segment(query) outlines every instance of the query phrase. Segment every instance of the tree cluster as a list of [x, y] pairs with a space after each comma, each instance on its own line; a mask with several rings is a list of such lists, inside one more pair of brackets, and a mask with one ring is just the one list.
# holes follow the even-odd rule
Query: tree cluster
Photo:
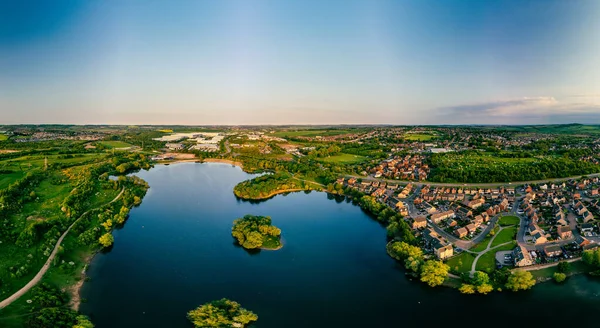
[[211, 328], [234, 327], [242, 328], [251, 323], [258, 320], [258, 316], [249, 310], [242, 308], [239, 303], [223, 298], [223, 299], [207, 303], [195, 309], [188, 312], [187, 316], [194, 326], [200, 328]]
[[247, 249], [254, 249], [263, 247], [276, 248], [280, 246], [280, 241], [281, 230], [272, 224], [270, 216], [260, 216], [246, 215], [242, 218], [235, 220], [232, 230], [232, 236], [237, 239], [238, 244]]

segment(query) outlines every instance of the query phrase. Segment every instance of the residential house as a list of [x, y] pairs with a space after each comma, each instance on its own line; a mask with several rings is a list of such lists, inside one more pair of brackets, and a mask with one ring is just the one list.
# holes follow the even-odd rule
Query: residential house
[[466, 228], [470, 234], [474, 234], [476, 232], [477, 226], [475, 224], [471, 223], [466, 226]]
[[513, 259], [515, 267], [522, 267], [532, 265], [533, 263], [532, 257], [524, 247], [519, 245], [512, 252]]
[[570, 227], [568, 226], [559, 226], [557, 230], [559, 237], [564, 240], [567, 239], [569, 239], [573, 237], [573, 234]]
[[547, 257], [556, 257], [562, 255], [562, 250], [560, 246], [556, 245], [550, 245], [552, 246], [548, 246], [544, 247], [544, 252]]
[[594, 227], [592, 223], [583, 223], [580, 228], [581, 233], [590, 232], [592, 232]]
[[458, 238], [462, 238], [467, 236], [468, 232], [468, 230], [466, 228], [462, 227], [455, 230], [455, 233]]
[[424, 228], [427, 226], [427, 222], [425, 217], [424, 216], [420, 216], [415, 218], [412, 220], [412, 229], [419, 229]]

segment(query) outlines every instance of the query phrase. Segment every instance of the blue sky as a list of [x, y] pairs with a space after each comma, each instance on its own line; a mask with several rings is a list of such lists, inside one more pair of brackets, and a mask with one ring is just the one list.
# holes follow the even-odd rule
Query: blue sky
[[367, 0], [287, 1], [276, 0], [238, 1], [152, 1], [0, 1], [0, 123], [223, 124], [320, 124], [345, 123], [426, 124], [461, 124], [600, 123], [600, 1], [590, 0], [488, 1]]

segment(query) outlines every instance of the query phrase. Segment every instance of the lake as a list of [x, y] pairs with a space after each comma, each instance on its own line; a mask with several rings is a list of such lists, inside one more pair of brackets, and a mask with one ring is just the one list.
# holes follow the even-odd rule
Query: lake
[[[267, 201], [252, 203], [236, 199], [231, 190], [237, 183], [252, 177], [239, 168], [217, 163], [203, 164], [184, 163], [167, 166], [161, 165], [137, 174], [151, 185], [140, 207], [133, 208], [125, 227], [114, 232], [115, 241], [112, 250], [95, 256], [88, 271], [91, 281], [83, 285], [81, 311], [90, 316], [98, 328], [141, 327], [192, 327], [185, 314], [203, 303], [225, 297], [236, 301], [260, 317], [253, 327], [268, 328], [429, 326], [439, 324], [448, 327], [504, 322], [508, 324], [547, 325], [595, 323], [600, 304], [600, 282], [582, 275], [569, 278], [563, 286], [550, 283], [541, 284], [530, 291], [518, 293], [505, 292], [482, 296], [467, 296], [447, 287], [431, 288], [406, 276], [402, 267], [387, 255], [385, 228], [355, 205], [319, 192], [279, 195]], [[246, 214], [271, 216], [273, 224], [282, 229], [284, 247], [276, 251], [262, 251], [252, 254], [235, 245], [231, 233], [232, 221]]]

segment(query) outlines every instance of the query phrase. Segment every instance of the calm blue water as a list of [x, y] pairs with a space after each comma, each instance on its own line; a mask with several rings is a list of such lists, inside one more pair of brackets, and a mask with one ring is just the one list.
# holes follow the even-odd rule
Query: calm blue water
[[[296, 327], [388, 327], [442, 324], [452, 327], [477, 322], [491, 323], [497, 320], [515, 323], [555, 326], [560, 323], [595, 323], [600, 303], [600, 283], [581, 276], [570, 278], [566, 285], [543, 284], [526, 293], [504, 293], [485, 296], [464, 296], [448, 288], [431, 288], [407, 278], [398, 264], [385, 254], [385, 229], [357, 207], [344, 201], [335, 200], [322, 193], [280, 195], [265, 202], [254, 204], [237, 200], [231, 190], [239, 182], [252, 177], [238, 168], [223, 164], [196, 164], [190, 163], [158, 167], [137, 174], [152, 186], [141, 206], [132, 210], [130, 218], [124, 228], [115, 232], [115, 244], [110, 252], [96, 256], [88, 272], [92, 280], [84, 285], [81, 296], [88, 301], [81, 306], [81, 311], [90, 316], [98, 328], [121, 327], [192, 327], [185, 317], [188, 311], [206, 302], [225, 297], [237, 301], [260, 316], [254, 327], [267, 328]], [[246, 214], [269, 215], [283, 232], [284, 247], [277, 251], [263, 251], [253, 255], [236, 246], [230, 233], [233, 220]]]

